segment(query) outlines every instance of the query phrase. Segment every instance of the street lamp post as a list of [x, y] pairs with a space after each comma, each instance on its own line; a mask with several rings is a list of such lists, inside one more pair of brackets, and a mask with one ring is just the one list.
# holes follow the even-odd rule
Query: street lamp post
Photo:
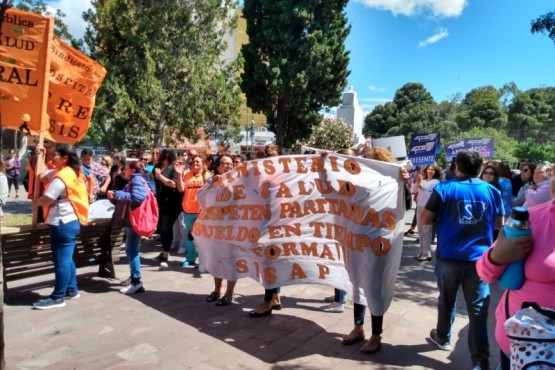
[[252, 118], [250, 131], [251, 133], [251, 152], [254, 153], [254, 130], [255, 120], [253, 119]]

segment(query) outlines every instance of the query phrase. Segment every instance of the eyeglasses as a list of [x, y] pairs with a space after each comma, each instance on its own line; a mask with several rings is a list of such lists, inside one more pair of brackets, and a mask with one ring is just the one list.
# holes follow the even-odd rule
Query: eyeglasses
[[486, 175], [495, 175], [493, 171], [484, 171], [483, 174]]
[[529, 172], [529, 168], [526, 168], [521, 171], [525, 173], [528, 172]]
[[234, 164], [231, 162], [221, 162], [222, 165], [226, 165], [231, 166]]
[[142, 158], [139, 160], [144, 161], [148, 161], [148, 158]]

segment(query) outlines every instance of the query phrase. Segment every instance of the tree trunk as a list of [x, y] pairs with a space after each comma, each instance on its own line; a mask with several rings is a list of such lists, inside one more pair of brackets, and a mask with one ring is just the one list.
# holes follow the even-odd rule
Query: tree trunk
[[275, 125], [276, 143], [281, 151], [285, 141], [285, 137], [288, 113], [286, 105], [283, 100], [280, 100], [277, 105], [276, 120]]

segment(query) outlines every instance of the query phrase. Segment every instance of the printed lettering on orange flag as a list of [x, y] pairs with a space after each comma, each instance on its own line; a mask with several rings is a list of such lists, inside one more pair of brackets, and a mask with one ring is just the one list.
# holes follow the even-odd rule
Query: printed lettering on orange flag
[[53, 19], [37, 14], [25, 12], [13, 9], [8, 9], [4, 17], [4, 21], [0, 38], [0, 111], [2, 115], [2, 127], [18, 129], [24, 119], [28, 121], [27, 125], [31, 132], [36, 133], [46, 128], [46, 95], [47, 73], [49, 69], [49, 50], [53, 32]]
[[55, 36], [51, 48], [51, 60], [48, 107], [49, 125], [48, 129], [45, 133], [46, 138], [58, 143], [74, 143], [80, 141], [88, 130], [95, 103], [95, 95], [106, 74], [104, 67], [97, 63], [81, 52], [68, 45]]

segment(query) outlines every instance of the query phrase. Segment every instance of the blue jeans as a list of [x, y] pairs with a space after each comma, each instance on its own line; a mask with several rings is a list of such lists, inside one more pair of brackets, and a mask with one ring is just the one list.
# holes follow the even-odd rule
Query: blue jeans
[[346, 291], [334, 288], [334, 302], [343, 303], [345, 300], [346, 295]]
[[196, 219], [199, 214], [192, 214], [183, 212], [183, 223], [185, 228], [186, 238], [185, 236], [186, 259], [190, 264], [194, 264], [196, 260], [197, 256], [197, 252], [193, 244], [192, 240], [188, 237], [190, 232], [192, 231], [192, 226]]
[[490, 298], [489, 285], [480, 279], [476, 270], [475, 262], [453, 261], [438, 259], [436, 263], [435, 270], [439, 290], [437, 332], [440, 339], [445, 339], [450, 341], [452, 324], [454, 320], [456, 311], [456, 298], [458, 289], [461, 285], [466, 303], [469, 319], [468, 344], [473, 364], [481, 364], [484, 368], [489, 368], [489, 346], [487, 328], [487, 320]]
[[126, 254], [128, 258], [130, 267], [131, 279], [131, 283], [134, 284], [141, 282], [140, 259], [139, 252], [141, 244], [141, 237], [135, 233], [132, 227], [126, 227], [126, 240], [125, 244], [126, 248]]
[[[366, 306], [354, 302], [354, 326], [364, 326], [364, 318], [366, 310]], [[383, 332], [383, 316], [378, 316], [371, 314], [372, 335], [381, 335]]]
[[50, 240], [52, 255], [52, 259], [55, 271], [55, 283], [54, 290], [50, 297], [54, 299], [64, 298], [68, 294], [73, 295], [77, 294], [78, 290], [76, 278], [76, 268], [73, 260], [73, 256], [76, 244], [76, 238], [80, 232], [80, 226], [79, 221], [75, 220], [65, 224], [61, 222], [57, 225], [50, 225]]

